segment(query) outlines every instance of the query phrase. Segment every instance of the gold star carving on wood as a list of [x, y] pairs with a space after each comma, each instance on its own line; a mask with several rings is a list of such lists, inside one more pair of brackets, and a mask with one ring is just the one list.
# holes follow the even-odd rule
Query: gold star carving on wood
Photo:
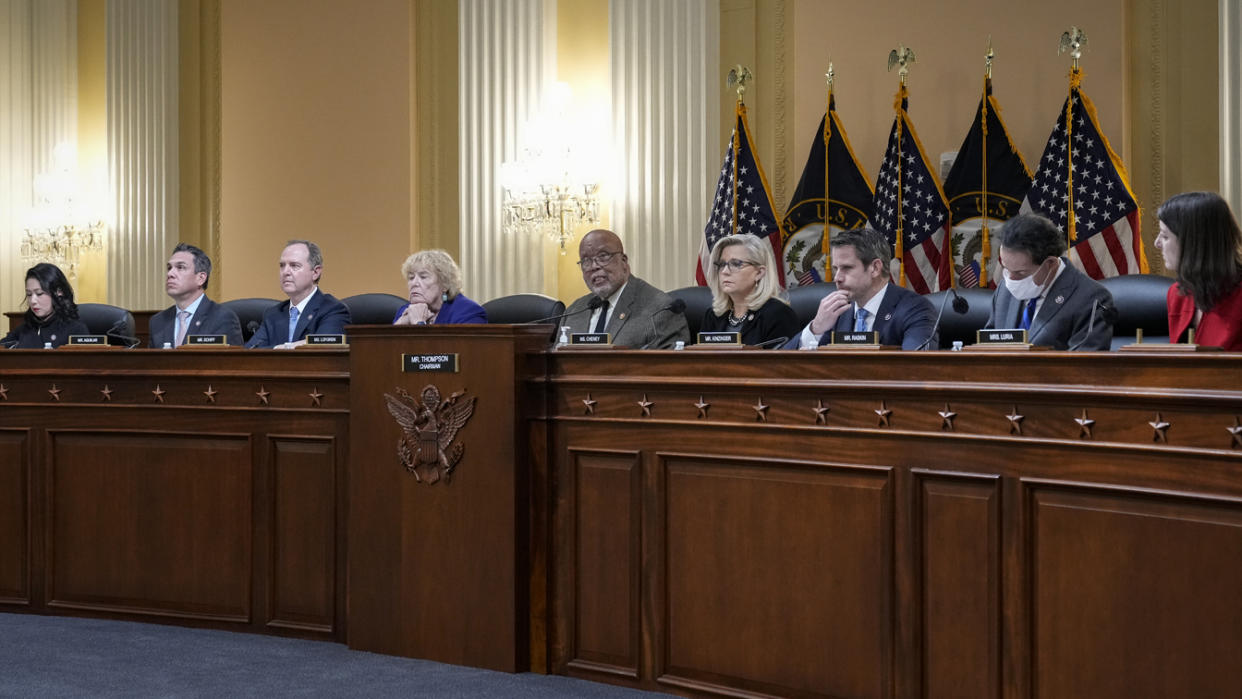
[[216, 402], [216, 396], [218, 393], [209, 383], [208, 389], [202, 393], [206, 396], [208, 403], [215, 404]]
[[820, 425], [826, 425], [826, 417], [830, 410], [830, 406], [824, 403], [821, 399], [817, 399], [817, 405], [812, 409], [815, 415], [815, 424]]
[[51, 388], [48, 392], [51, 398], [55, 401], [59, 402], [61, 398], [61, 390], [54, 383]]
[[646, 394], [644, 394], [641, 400], [637, 402], [641, 410], [641, 415], [644, 417], [651, 417], [651, 407], [654, 405], [653, 402], [649, 401]]
[[1010, 413], [1004, 417], [1010, 422], [1010, 434], [1022, 435], [1022, 424], [1025, 417], [1024, 415], [1018, 413], [1017, 407], [1015, 404]]
[[890, 419], [893, 411], [886, 407], [886, 401], [882, 400], [881, 405], [879, 409], [874, 410], [878, 417], [878, 426], [886, 427], [890, 427], [891, 425]]
[[581, 400], [585, 407], [585, 415], [594, 415], [596, 406], [598, 401], [594, 400], [589, 392], [586, 398]]
[[103, 401], [107, 402], [111, 402], [113, 390], [106, 384], [103, 389], [100, 390], [101, 396]]
[[948, 403], [946, 402], [943, 410], [938, 412], [938, 414], [942, 419], [942, 430], [952, 431], [954, 428], [953, 420], [957, 417], [957, 413], [951, 411]]
[[318, 391], [317, 387], [314, 387], [311, 393], [308, 394], [311, 399], [313, 407], [322, 407], [322, 399], [325, 395]]
[[1235, 417], [1235, 425], [1233, 426], [1226, 427], [1227, 431], [1231, 434], [1232, 439], [1231, 448], [1237, 448], [1242, 447], [1242, 423], [1236, 415]]
[[8, 390], [6, 386], [0, 383], [0, 399], [7, 401], [8, 399]]
[[704, 419], [708, 418], [708, 410], [710, 407], [710, 403], [706, 402], [701, 394], [698, 400], [694, 405], [698, 410], [698, 414], [696, 419]]
[[155, 402], [164, 403], [164, 397], [166, 393], [160, 386], [158, 383], [156, 387], [152, 392]]
[[261, 405], [270, 405], [270, 399], [269, 401], [270, 392], [266, 391], [264, 386], [261, 385], [260, 390], [256, 394], [259, 400]]
[[1075, 418], [1075, 422], [1079, 425], [1080, 431], [1079, 436], [1080, 438], [1091, 439], [1093, 438], [1093, 427], [1096, 421], [1088, 417], [1087, 410], [1083, 409], [1081, 417]]
[[764, 404], [760, 396], [757, 402], [752, 408], [756, 411], [756, 420], [762, 422], [767, 422], [767, 412], [770, 406]]
[[1167, 430], [1171, 427], [1171, 423], [1163, 419], [1161, 413], [1157, 411], [1155, 420], [1147, 422], [1153, 428], [1153, 442], [1168, 443]]

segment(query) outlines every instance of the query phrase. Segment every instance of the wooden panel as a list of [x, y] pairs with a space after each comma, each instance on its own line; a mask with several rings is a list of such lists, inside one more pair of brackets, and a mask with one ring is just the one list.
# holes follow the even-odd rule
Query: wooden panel
[[1034, 695], [1044, 697], [1089, 696], [1098, 698], [1147, 696], [1236, 697], [1242, 678], [1242, 501], [1077, 485], [1034, 483], [1028, 485], [1034, 541], [1031, 559]]
[[251, 462], [248, 437], [233, 435], [63, 431], [51, 433], [49, 505], [50, 519], [49, 603], [55, 606], [138, 612], [213, 619], [248, 621], [250, 609]]
[[30, 539], [30, 478], [29, 433], [25, 430], [0, 430], [0, 603], [29, 603]]
[[337, 528], [335, 505], [335, 443], [333, 439], [272, 438], [270, 450], [273, 480], [271, 588], [268, 625], [331, 631], [334, 618], [335, 533]]
[[574, 574], [576, 659], [612, 666], [614, 670], [637, 678], [639, 640], [639, 582], [640, 472], [635, 454], [576, 453], [571, 450], [576, 465], [573, 507], [576, 538]]
[[807, 468], [754, 460], [703, 456], [666, 458], [666, 620], [665, 681], [691, 680], [782, 694], [864, 697], [887, 696], [891, 690], [892, 576], [893, 541], [892, 498], [888, 469], [850, 468]]
[[984, 475], [949, 474], [916, 471], [920, 512], [918, 554], [921, 558], [922, 600], [921, 639], [925, 697], [996, 697], [1000, 690], [999, 646], [1001, 637], [999, 605], [1000, 591], [1000, 478]]

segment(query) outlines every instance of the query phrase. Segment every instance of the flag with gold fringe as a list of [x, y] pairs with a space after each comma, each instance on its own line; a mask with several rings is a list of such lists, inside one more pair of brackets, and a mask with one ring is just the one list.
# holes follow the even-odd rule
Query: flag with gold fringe
[[1069, 94], [1046, 146], [1023, 208], [1046, 216], [1066, 233], [1070, 259], [1091, 277], [1097, 279], [1124, 274], [1147, 273], [1148, 267], [1140, 236], [1140, 213], [1123, 164], [1100, 129], [1095, 106], [1081, 89], [1082, 72], [1076, 68], [1071, 71]]
[[720, 238], [734, 234], [750, 234], [768, 241], [778, 262], [776, 271], [779, 283], [784, 287], [784, 275], [781, 260], [781, 231], [768, 185], [753, 148], [746, 117], [746, 108], [739, 98], [736, 111], [736, 123], [726, 152], [708, 221], [705, 226], [696, 271], [696, 280], [699, 285], [706, 285], [706, 271], [710, 261], [711, 249]]
[[893, 275], [901, 286], [907, 286], [918, 293], [925, 294], [946, 289], [952, 285], [952, 262], [949, 244], [950, 215], [947, 199], [913, 127], [908, 114], [908, 95], [906, 86], [902, 83], [894, 105], [896, 114], [875, 188], [873, 226], [887, 237], [894, 248], [894, 265], [900, 267]]
[[998, 246], [993, 241], [1005, 222], [1018, 213], [1031, 185], [1031, 174], [1008, 132], [993, 94], [991, 77], [985, 77], [984, 92], [971, 127], [945, 180], [944, 187], [949, 204], [952, 224], [951, 246], [958, 284], [962, 287], [995, 286]]
[[835, 99], [830, 86], [827, 110], [812, 143], [807, 161], [782, 224], [783, 266], [787, 283], [791, 287], [819, 282], [831, 277], [830, 234], [835, 231], [854, 229], [864, 226], [870, 220], [874, 194], [868, 178], [854, 153], [836, 110]]

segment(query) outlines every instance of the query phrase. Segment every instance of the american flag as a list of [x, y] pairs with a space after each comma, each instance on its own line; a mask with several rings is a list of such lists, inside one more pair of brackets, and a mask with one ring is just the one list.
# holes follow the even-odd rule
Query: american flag
[[747, 124], [745, 106], [738, 102], [736, 125], [727, 148], [709, 218], [705, 227], [696, 272], [697, 284], [707, 285], [706, 274], [712, 248], [720, 238], [734, 234], [748, 234], [767, 239], [773, 250], [779, 284], [785, 285], [781, 251], [781, 231], [766, 179], [754, 153]]
[[[875, 190], [873, 225], [901, 252], [901, 284], [923, 294], [943, 290], [952, 285], [949, 208], [944, 192], [926, 156], [909, 119], [906, 89], [903, 85], [899, 92], [899, 109], [892, 128], [884, 161], [881, 166]], [[898, 247], [898, 221], [902, 227], [902, 239]]]
[[[1071, 260], [1079, 265], [1094, 279], [1148, 271], [1139, 231], [1139, 209], [1129, 186], [1125, 168], [1099, 129], [1095, 107], [1078, 86], [1082, 75], [1076, 71], [1071, 75], [1071, 91], [1043, 153], [1039, 167], [1022, 209], [1044, 215], [1067, 233]], [[1075, 227], [1071, 232], [1070, 217], [1071, 184]]]

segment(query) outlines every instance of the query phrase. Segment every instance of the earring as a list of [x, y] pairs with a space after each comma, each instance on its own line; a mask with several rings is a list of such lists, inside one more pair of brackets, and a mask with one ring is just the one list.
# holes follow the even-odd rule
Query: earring
[[441, 299], [442, 303], [447, 301], [449, 297], [448, 296], [447, 292], [442, 292]]

